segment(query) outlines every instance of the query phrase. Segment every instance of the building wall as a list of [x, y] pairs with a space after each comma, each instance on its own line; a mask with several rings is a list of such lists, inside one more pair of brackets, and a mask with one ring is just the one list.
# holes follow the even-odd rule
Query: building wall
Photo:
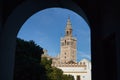
[[[78, 63], [82, 62], [80, 63], [84, 64], [84, 61], [86, 66], [80, 67], [73, 67], [69, 66], [65, 67], [56, 67], [62, 70], [64, 74], [70, 75], [74, 76], [74, 79], [77, 80], [77, 76], [80, 76], [80, 80], [91, 80], [91, 62], [85, 59], [82, 60]], [[80, 65], [79, 63], [78, 65]]]

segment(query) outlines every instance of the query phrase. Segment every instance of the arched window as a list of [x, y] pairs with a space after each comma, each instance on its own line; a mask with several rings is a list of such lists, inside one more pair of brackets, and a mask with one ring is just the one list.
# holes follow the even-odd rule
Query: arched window
[[65, 46], [66, 44], [66, 39], [65, 41]]
[[66, 60], [66, 55], [65, 58]]
[[83, 62], [83, 65], [85, 65], [85, 62]]
[[67, 36], [69, 32], [67, 30]]
[[65, 54], [66, 56], [66, 53]]

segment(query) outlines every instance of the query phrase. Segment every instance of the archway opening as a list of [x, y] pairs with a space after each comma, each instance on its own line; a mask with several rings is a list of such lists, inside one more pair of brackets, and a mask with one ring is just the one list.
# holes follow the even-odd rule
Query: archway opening
[[[50, 8], [43, 10], [39, 12], [38, 12], [32, 16], [25, 22], [18, 35], [18, 37], [19, 37], [28, 41], [31, 40], [35, 41], [36, 43], [42, 47], [43, 45], [43, 48], [48, 50], [49, 52], [47, 53], [51, 56], [56, 57], [56, 55], [60, 55], [61, 52], [60, 47], [61, 49], [60, 42], [60, 38], [63, 37], [64, 37], [65, 31], [66, 25], [67, 27], [66, 21], [67, 23], [68, 16], [70, 16], [70, 19], [72, 24], [73, 34], [72, 36], [77, 38], [76, 51], [76, 52], [73, 51], [72, 53], [76, 53], [77, 55], [77, 56], [75, 55], [78, 58], [75, 58], [78, 65], [78, 66], [83, 66], [84, 69], [86, 69], [85, 66], [89, 66], [84, 64], [82, 65], [81, 64], [81, 63], [85, 63], [86, 61], [87, 60], [91, 62], [90, 39], [90, 30], [88, 25], [82, 17], [81, 17], [77, 14], [69, 10], [62, 8]], [[80, 72], [80, 76], [83, 78], [86, 78], [88, 80], [87, 78], [91, 77], [91, 75], [85, 76], [85, 74], [81, 74]], [[74, 44], [74, 42], [70, 42], [68, 43]], [[65, 42], [70, 41], [65, 39]], [[71, 66], [67, 65], [67, 68]], [[91, 67], [90, 69], [90, 74], [91, 72]], [[71, 64], [71, 61], [68, 63]], [[73, 64], [73, 66], [77, 66], [75, 65]], [[72, 56], [73, 58], [74, 56], [74, 55]], [[78, 61], [82, 60], [81, 61], [81, 62]], [[40, 36], [40, 40], [39, 38]], [[81, 78], [80, 80], [82, 80]], [[90, 78], [89, 80], [91, 80]], [[32, 35], [34, 36], [31, 36]], [[65, 61], [66, 63], [66, 60]], [[79, 64], [80, 62], [80, 65]], [[71, 69], [72, 71], [72, 68]], [[85, 77], [82, 77], [83, 76]]]

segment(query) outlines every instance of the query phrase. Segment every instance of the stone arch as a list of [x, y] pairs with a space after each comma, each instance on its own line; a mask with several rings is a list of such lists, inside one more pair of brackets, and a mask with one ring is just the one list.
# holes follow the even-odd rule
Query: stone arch
[[[54, 5], [54, 7], [58, 7], [65, 8], [72, 10], [77, 13], [78, 12], [86, 21], [87, 19], [86, 18], [79, 8], [80, 7], [84, 10], [90, 22], [91, 34], [91, 42], [92, 60], [92, 79], [95, 80], [120, 80], [120, 55], [120, 38], [119, 36], [120, 32], [119, 25], [120, 27], [119, 20], [119, 12], [120, 8], [118, 6], [118, 2], [114, 0], [4, 0], [2, 4], [1, 5], [3, 10], [0, 9], [0, 52], [0, 64], [1, 62], [0, 71], [0, 80], [13, 80], [13, 73], [14, 55], [13, 55], [15, 48], [15, 37], [20, 28], [20, 24], [22, 25], [27, 18], [31, 16], [28, 14], [35, 13], [34, 11], [30, 10], [19, 12], [20, 9], [23, 10], [27, 8], [29, 9], [29, 8], [33, 9], [34, 7], [37, 11], [38, 7], [37, 9], [38, 6], [40, 10], [45, 9], [45, 7], [43, 6], [50, 7], [48, 8], [53, 7], [53, 3]], [[13, 14], [15, 10], [18, 10], [17, 14], [12, 15], [14, 16], [10, 15]], [[13, 18], [18, 18], [16, 19], [17, 21], [19, 16], [19, 25], [15, 19]], [[112, 49], [107, 49], [106, 51], [106, 46], [110, 47]], [[76, 7], [78, 5], [72, 5], [75, 3], [72, 2], [74, 2], [79, 5]], [[107, 65], [104, 61], [109, 62]], [[22, 16], [17, 15], [18, 13], [22, 15]], [[12, 19], [10, 19], [10, 16], [12, 16]], [[109, 55], [111, 57], [108, 57], [108, 53]], [[23, 6], [21, 9], [20, 6]], [[25, 16], [23, 16], [23, 12]], [[31, 5], [31, 6], [29, 5], [30, 3]], [[113, 66], [110, 65], [113, 64]], [[7, 24], [9, 23], [10, 25]], [[114, 54], [114, 59], [113, 57]], [[2, 14], [2, 18], [1, 16]]]
[[[5, 62], [7, 64], [3, 64], [3, 66], [6, 66], [7, 69], [4, 72], [3, 70], [1, 71], [6, 73], [4, 74], [2, 75], [8, 75], [8, 77], [1, 77], [5, 80], [13, 80], [13, 76], [14, 60], [16, 40], [17, 33], [18, 33], [21, 27], [26, 20], [35, 13], [41, 10], [48, 8], [57, 7], [61, 8], [65, 8], [71, 10], [75, 12], [84, 18], [87, 23], [88, 23], [88, 21], [84, 13], [81, 8], [78, 7], [74, 2], [70, 1], [69, 0], [69, 5], [67, 0], [63, 0], [57, 1], [55, 2], [51, 0], [47, 1], [35, 1], [31, 0], [27, 1], [29, 0], [25, 1], [20, 5], [16, 7], [13, 11], [8, 17], [8, 18], [5, 23], [3, 30], [2, 28], [1, 39], [1, 43], [3, 42], [7, 44], [3, 44], [1, 45], [4, 49], [2, 50], [3, 54], [5, 51], [6, 53], [5, 55], [4, 53], [2, 60], [4, 60], [3, 58], [7, 56], [6, 55], [8, 55], [7, 57], [7, 61], [6, 59]], [[9, 66], [9, 68], [7, 68], [8, 64]], [[9, 49], [6, 51], [4, 50]], [[7, 41], [4, 41], [5, 40]]]

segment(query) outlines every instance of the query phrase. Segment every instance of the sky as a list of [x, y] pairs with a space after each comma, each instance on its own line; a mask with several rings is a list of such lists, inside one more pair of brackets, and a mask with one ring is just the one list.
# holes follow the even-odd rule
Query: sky
[[70, 10], [62, 8], [47, 8], [49, 9], [45, 9], [34, 14], [29, 18], [26, 21], [22, 26], [22, 27], [19, 32], [17, 36], [19, 38], [23, 39], [27, 41], [32, 40], [38, 45], [43, 48], [47, 50], [49, 55], [52, 56], [57, 56], [60, 52], [60, 38], [65, 36], [65, 30], [68, 17], [70, 17], [71, 22], [73, 31], [73, 36], [77, 38], [77, 61], [79, 61], [84, 58], [91, 60], [91, 53], [90, 36], [90, 30], [89, 26], [81, 16], [74, 12]]

